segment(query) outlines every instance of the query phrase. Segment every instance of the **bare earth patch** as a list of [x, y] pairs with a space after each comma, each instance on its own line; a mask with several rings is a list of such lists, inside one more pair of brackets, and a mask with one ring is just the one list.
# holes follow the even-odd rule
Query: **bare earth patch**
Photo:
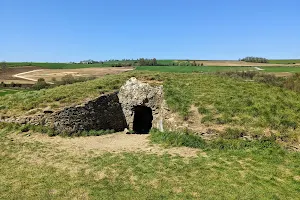
[[11, 83], [11, 82], [25, 84], [32, 84], [40, 78], [44, 78], [47, 82], [51, 82], [52, 78], [54, 78], [57, 80], [61, 80], [62, 77], [70, 74], [77, 78], [80, 77], [101, 77], [110, 74], [118, 74], [124, 72], [133, 70], [133, 67], [114, 67], [96, 68], [92, 68], [70, 69], [45, 69], [38, 67], [23, 66], [25, 67], [8, 68], [5, 71], [0, 73], [0, 82]]
[[131, 67], [108, 67], [106, 68], [92, 68], [72, 69], [44, 69], [40, 71], [35, 71], [29, 72], [23, 75], [24, 80], [25, 79], [29, 79], [36, 80], [40, 78], [44, 78], [48, 82], [52, 80], [53, 77], [57, 80], [61, 80], [61, 78], [67, 75], [71, 75], [78, 78], [79, 77], [92, 77], [90, 76], [96, 77], [100, 77], [111, 74], [118, 74], [124, 72], [133, 70], [133, 68]]
[[31, 84], [34, 82], [29, 80], [28, 80], [13, 76], [17, 74], [18, 74], [35, 70], [40, 70], [41, 68], [39, 67], [26, 66], [22, 67], [8, 68], [4, 71], [1, 71], [0, 74], [0, 81], [6, 83], [12, 83], [10, 82], [25, 84]]
[[[155, 144], [151, 144], [148, 138], [149, 135], [139, 135], [135, 134], [131, 135], [127, 135], [123, 133], [117, 133], [103, 136], [93, 137], [76, 137], [72, 138], [54, 137], [50, 137], [46, 135], [38, 134], [37, 133], [27, 137], [23, 135], [12, 135], [13, 139], [22, 141], [23, 142], [38, 142], [43, 143], [49, 146], [49, 145], [61, 150], [69, 152], [77, 155], [88, 154], [89, 152], [93, 152], [93, 154], [97, 155], [105, 153], [112, 153], [135, 152], [141, 152], [151, 154], [155, 154], [159, 155], [168, 154], [175, 156], [188, 157], [195, 157], [201, 152], [199, 149], [195, 149], [186, 147], [180, 147], [164, 148], [159, 145]], [[205, 156], [201, 153], [200, 155]]]
[[189, 111], [189, 116], [187, 120], [185, 120], [177, 113], [169, 112], [167, 116], [168, 116], [166, 120], [167, 126], [170, 130], [175, 131], [183, 131], [188, 130], [199, 135], [203, 138], [207, 140], [210, 140], [216, 138], [220, 132], [223, 132], [228, 126], [224, 125], [212, 124], [207, 125], [202, 123], [201, 121], [204, 116], [202, 115], [198, 112], [198, 108], [194, 105], [192, 105]]

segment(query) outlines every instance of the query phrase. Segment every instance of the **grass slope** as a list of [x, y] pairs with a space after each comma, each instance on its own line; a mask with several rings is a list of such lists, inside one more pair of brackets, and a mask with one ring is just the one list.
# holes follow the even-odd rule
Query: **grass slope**
[[99, 156], [99, 152], [93, 151], [74, 153], [74, 149], [66, 149], [59, 144], [23, 139], [27, 136], [17, 135], [2, 127], [0, 131], [0, 172], [0, 199], [298, 199], [300, 192], [299, 186], [300, 182], [300, 154], [288, 152], [272, 147], [265, 149], [250, 148], [222, 151], [214, 149], [200, 152], [197, 157], [189, 158], [184, 158], [176, 156], [139, 153], [103, 153]]
[[90, 98], [94, 98], [104, 93], [111, 92], [120, 88], [120, 87], [125, 81], [128, 77], [126, 75], [120, 76], [108, 76], [102, 79], [98, 79], [90, 81], [83, 83], [77, 83], [70, 85], [61, 86], [50, 89], [45, 89], [38, 91], [21, 92], [11, 95], [6, 95], [0, 98], [0, 105], [2, 109], [0, 109], [0, 113], [3, 113], [11, 115], [18, 115], [23, 114], [28, 111], [34, 109], [41, 108], [41, 109], [49, 106], [53, 109], [60, 108], [65, 106], [69, 106], [73, 104], [79, 104]]
[[0, 96], [4, 96], [8, 94], [12, 94], [22, 91], [26, 91], [24, 90], [7, 89], [1, 89], [0, 87]]
[[22, 92], [10, 95], [0, 96], [0, 113], [4, 115], [21, 115], [29, 112], [33, 114], [38, 109], [42, 109], [49, 106], [53, 109], [61, 108], [67, 106], [78, 104], [107, 92], [118, 90], [123, 83], [131, 76], [135, 76], [140, 79], [164, 81], [164, 89], [167, 102], [169, 106], [172, 110], [181, 114], [184, 118], [188, 118], [190, 113], [189, 109], [193, 105], [197, 107], [199, 112], [202, 116], [201, 123], [206, 126], [215, 126], [213, 125], [236, 127], [243, 133], [255, 136], [265, 134], [277, 134], [283, 140], [291, 140], [294, 142], [299, 142], [300, 130], [300, 97], [298, 93], [289, 90], [267, 85], [262, 83], [250, 82], [212, 75], [187, 74], [175, 73], [158, 73], [137, 71], [125, 73], [118, 75], [110, 75], [100, 79], [38, 91]]
[[243, 127], [244, 131], [254, 135], [261, 133], [274, 131], [285, 137], [291, 137], [298, 142], [300, 134], [299, 128], [300, 124], [300, 97], [298, 93], [284, 89], [254, 82], [246, 82], [242, 80], [237, 80], [229, 78], [223, 78], [210, 75], [199, 76], [195, 75], [178, 75], [178, 77], [173, 79], [169, 79], [165, 83], [165, 91], [168, 105], [174, 110], [188, 117], [189, 113], [189, 108], [194, 104], [198, 109], [199, 113], [203, 115], [201, 122], [208, 125], [216, 124], [221, 125], [229, 125], [232, 127], [238, 126]]

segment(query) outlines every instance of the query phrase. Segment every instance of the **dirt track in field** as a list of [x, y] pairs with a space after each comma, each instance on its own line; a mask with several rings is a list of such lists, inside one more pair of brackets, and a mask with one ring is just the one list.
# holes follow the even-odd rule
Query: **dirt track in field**
[[50, 81], [54, 78], [57, 80], [61, 80], [62, 77], [69, 74], [73, 75], [75, 77], [101, 77], [110, 74], [117, 74], [128, 71], [133, 70], [133, 68], [131, 67], [121, 67], [115, 68], [117, 67], [97, 68], [92, 68], [70, 69], [45, 69], [38, 67], [18, 67], [16, 68], [9, 68], [5, 70], [6, 71], [0, 73], [0, 82], [11, 83], [11, 82], [27, 84], [33, 83], [40, 78], [44, 78], [47, 82], [52, 82]]
[[8, 68], [4, 71], [1, 71], [0, 74], [0, 82], [10, 83], [12, 82], [16, 83], [29, 84], [34, 83], [31, 81], [25, 80], [21, 78], [15, 77], [13, 76], [17, 74], [26, 72], [36, 70], [43, 69], [39, 67], [35, 67], [29, 66], [27, 67], [25, 66], [23, 67]]
[[101, 77], [110, 74], [118, 74], [124, 72], [133, 70], [133, 68], [131, 67], [118, 67], [120, 68], [112, 67], [109, 67], [105, 68], [91, 68], [71, 69], [46, 69], [39, 71], [32, 71], [34, 72], [24, 74], [24, 78], [34, 79], [36, 80], [40, 78], [44, 78], [47, 82], [52, 80], [52, 78], [56, 78], [56, 80], [60, 80], [63, 77], [70, 74], [75, 77], [92, 77], [90, 76], [97, 77]]

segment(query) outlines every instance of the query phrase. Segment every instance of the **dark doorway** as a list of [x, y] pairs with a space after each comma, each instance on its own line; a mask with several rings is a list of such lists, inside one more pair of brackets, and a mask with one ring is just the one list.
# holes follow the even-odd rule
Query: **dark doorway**
[[148, 134], [150, 131], [152, 127], [152, 121], [153, 119], [152, 112], [151, 108], [144, 106], [136, 106], [134, 109], [134, 116], [133, 127], [133, 131], [138, 134]]

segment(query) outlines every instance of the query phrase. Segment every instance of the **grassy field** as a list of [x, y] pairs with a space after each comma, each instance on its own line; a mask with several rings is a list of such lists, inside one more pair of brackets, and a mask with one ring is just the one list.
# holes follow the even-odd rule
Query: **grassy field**
[[183, 73], [202, 72], [208, 72], [227, 71], [239, 71], [254, 70], [254, 68], [250, 67], [234, 67], [212, 66], [140, 66], [135, 69], [141, 71], [143, 70], [148, 71], [167, 72], [176, 72]]
[[263, 71], [266, 72], [285, 72], [296, 73], [300, 73], [300, 67], [259, 67], [265, 70]]
[[283, 59], [281, 60], [269, 60], [269, 63], [274, 64], [292, 64], [296, 63], [296, 64], [300, 63], [300, 59], [285, 59], [287, 60]]
[[1, 89], [0, 87], [0, 96], [4, 96], [8, 94], [14, 94], [21, 91], [25, 91], [24, 90], [20, 90], [10, 89]]
[[[216, 66], [140, 66], [135, 69], [137, 70], [142, 71], [146, 71], [167, 72], [187, 73], [200, 72], [213, 72], [232, 71], [250, 71], [248, 70], [256, 71], [260, 71], [256, 69], [258, 68], [253, 67], [242, 67]], [[261, 72], [282, 72], [299, 73], [300, 71], [300, 67], [273, 67], [269, 66], [267, 67], [259, 67], [259, 68], [265, 70]]]
[[[176, 156], [151, 154], [140, 152], [121, 152], [117, 153], [80, 150], [79, 151], [63, 146], [59, 143], [33, 139], [38, 137], [32, 133], [32, 139], [24, 134], [16, 134], [16, 130], [10, 130], [2, 127], [0, 131], [0, 172], [0, 199], [254, 199], [297, 199], [300, 194], [300, 157], [299, 153], [286, 152], [275, 145], [270, 144], [264, 148], [257, 144], [236, 150], [219, 150], [215, 148], [200, 150], [197, 156], [188, 158]], [[153, 135], [156, 139], [152, 139], [155, 143], [164, 142]]]
[[[135, 60], [132, 60], [128, 61], [109, 61], [102, 63], [104, 64], [99, 63], [93, 64], [83, 64], [63, 63], [46, 63], [26, 62], [8, 62], [7, 65], [9, 67], [16, 67], [29, 66], [33, 66], [45, 68], [50, 69], [70, 69], [89, 68], [106, 67], [110, 67], [115, 64], [122, 63], [128, 63], [133, 64], [137, 61]], [[173, 62], [172, 60], [157, 60], [158, 64], [165, 65], [167, 65]]]
[[10, 67], [16, 67], [29, 66], [33, 66], [45, 68], [50, 69], [72, 69], [85, 68], [102, 67], [107, 67], [111, 66], [111, 63], [107, 63], [103, 64], [99, 63], [100, 64], [79, 64], [61, 63], [7, 63], [7, 66]]

